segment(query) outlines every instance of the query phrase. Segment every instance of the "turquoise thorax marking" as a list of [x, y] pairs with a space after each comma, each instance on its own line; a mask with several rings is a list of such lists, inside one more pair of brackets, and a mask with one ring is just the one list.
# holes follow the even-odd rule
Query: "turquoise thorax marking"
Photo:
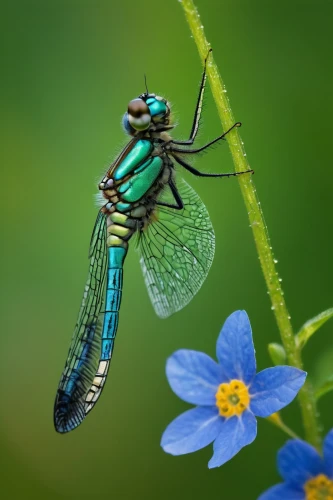
[[130, 210], [132, 206], [130, 203], [126, 203], [118, 202], [116, 205], [116, 209], [120, 212], [124, 213]]
[[136, 174], [140, 172], [149, 167], [150, 164], [152, 163], [153, 159], [152, 157], [148, 159], [145, 163], [141, 164], [138, 168], [134, 170], [134, 174]]
[[157, 178], [160, 173], [163, 164], [163, 160], [159, 157], [155, 157], [148, 160], [142, 167], [138, 173], [134, 175], [126, 182], [121, 185], [118, 190], [122, 195], [123, 200], [129, 202], [135, 202], [141, 199], [144, 195], [151, 187]]
[[162, 101], [160, 101], [154, 98], [151, 98], [147, 99], [146, 104], [148, 104], [151, 116], [157, 116], [155, 115], [165, 114], [167, 110], [166, 104]]
[[130, 173], [139, 166], [142, 161], [144, 161], [151, 152], [153, 148], [152, 142], [142, 139], [137, 142], [133, 148], [126, 156], [117, 167], [114, 172], [113, 177], [116, 181], [120, 180]]

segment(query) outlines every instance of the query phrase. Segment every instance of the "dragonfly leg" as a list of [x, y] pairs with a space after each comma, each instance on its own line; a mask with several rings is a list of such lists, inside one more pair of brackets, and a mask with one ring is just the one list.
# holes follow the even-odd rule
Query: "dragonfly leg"
[[184, 207], [183, 201], [177, 189], [177, 188], [172, 179], [170, 179], [168, 184], [170, 188], [176, 202], [176, 204], [171, 204], [164, 202], [157, 202], [156, 204], [160, 206], [164, 206], [170, 208], [176, 209], [181, 211]]
[[206, 79], [206, 67], [208, 58], [210, 53], [213, 49], [210, 49], [206, 57], [204, 65], [204, 69], [200, 85], [199, 94], [197, 100], [194, 117], [191, 131], [189, 139], [185, 141], [181, 141], [173, 140], [171, 142], [172, 144], [185, 145], [192, 145], [196, 137], [199, 127], [203, 101], [205, 89]]
[[225, 177], [236, 176], [244, 174], [249, 173], [253, 174], [255, 172], [251, 169], [246, 171], [227, 173], [213, 174], [215, 173], [207, 173], [201, 172], [196, 169], [187, 163], [181, 158], [176, 155], [173, 154], [173, 157], [177, 163], [184, 167], [187, 170], [196, 176], [203, 177]]
[[232, 130], [237, 127], [241, 127], [241, 122], [236, 122], [233, 126], [221, 135], [207, 144], [199, 148], [195, 149], [185, 149], [173, 148], [171, 144], [175, 141], [168, 143], [168, 151], [177, 153], [186, 154], [194, 154], [199, 153], [205, 150], [217, 142], [221, 140], [224, 140], [225, 136]]

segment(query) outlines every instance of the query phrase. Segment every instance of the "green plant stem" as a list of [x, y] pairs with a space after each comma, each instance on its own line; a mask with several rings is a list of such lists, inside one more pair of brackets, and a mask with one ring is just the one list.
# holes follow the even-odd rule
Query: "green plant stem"
[[298, 435], [291, 429], [285, 424], [283, 423], [276, 426], [282, 430], [282, 431], [290, 437], [294, 439], [300, 439]]
[[[263, 215], [251, 175], [244, 175], [238, 177], [241, 190], [248, 214], [259, 258], [271, 301], [283, 344], [290, 364], [300, 369], [303, 367], [300, 352], [296, 347], [294, 334], [275, 264], [272, 249]], [[224, 131], [228, 130], [235, 122], [226, 90], [212, 55], [210, 55], [207, 67], [207, 74]], [[306, 438], [309, 442], [319, 449], [321, 442], [315, 402], [310, 384], [306, 382], [300, 391], [298, 397], [301, 409]], [[184, 12], [202, 61], [207, 57], [210, 45], [206, 39], [198, 11], [192, 0], [179, 0]], [[246, 154], [237, 127], [226, 136], [228, 141], [236, 171], [240, 172], [250, 169]]]
[[276, 413], [265, 419], [269, 421], [272, 423], [272, 424], [279, 428], [286, 434], [290, 437], [296, 439], [300, 439], [298, 435], [290, 428], [285, 424], [278, 413]]

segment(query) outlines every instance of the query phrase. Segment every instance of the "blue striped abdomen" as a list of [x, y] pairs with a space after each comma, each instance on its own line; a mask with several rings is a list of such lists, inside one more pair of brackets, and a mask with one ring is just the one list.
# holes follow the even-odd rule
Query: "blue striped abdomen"
[[108, 249], [109, 255], [109, 263], [107, 279], [106, 302], [105, 314], [103, 327], [102, 338], [101, 361], [109, 360], [111, 358], [113, 347], [118, 325], [119, 311], [122, 293], [123, 275], [123, 263], [127, 250], [122, 247], [111, 247]]
[[97, 371], [90, 389], [87, 394], [85, 401], [86, 405], [85, 410], [87, 414], [91, 410], [101, 394], [106, 379], [113, 350], [118, 325], [119, 311], [121, 301], [123, 280], [123, 263], [128, 249], [121, 246], [112, 246], [108, 248], [108, 259], [107, 282], [104, 319], [102, 332], [101, 345], [101, 353]]

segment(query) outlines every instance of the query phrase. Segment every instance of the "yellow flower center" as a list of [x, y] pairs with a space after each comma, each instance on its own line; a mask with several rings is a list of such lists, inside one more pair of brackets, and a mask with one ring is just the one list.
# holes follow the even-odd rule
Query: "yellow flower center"
[[305, 483], [304, 488], [306, 495], [306, 500], [333, 500], [333, 481], [323, 474], [320, 474], [314, 478], [312, 478]]
[[235, 415], [240, 416], [248, 407], [250, 402], [250, 398], [249, 394], [248, 389], [242, 381], [238, 380], [233, 380], [229, 383], [220, 384], [216, 393], [216, 405], [219, 410], [219, 414], [227, 418], [231, 417]]

